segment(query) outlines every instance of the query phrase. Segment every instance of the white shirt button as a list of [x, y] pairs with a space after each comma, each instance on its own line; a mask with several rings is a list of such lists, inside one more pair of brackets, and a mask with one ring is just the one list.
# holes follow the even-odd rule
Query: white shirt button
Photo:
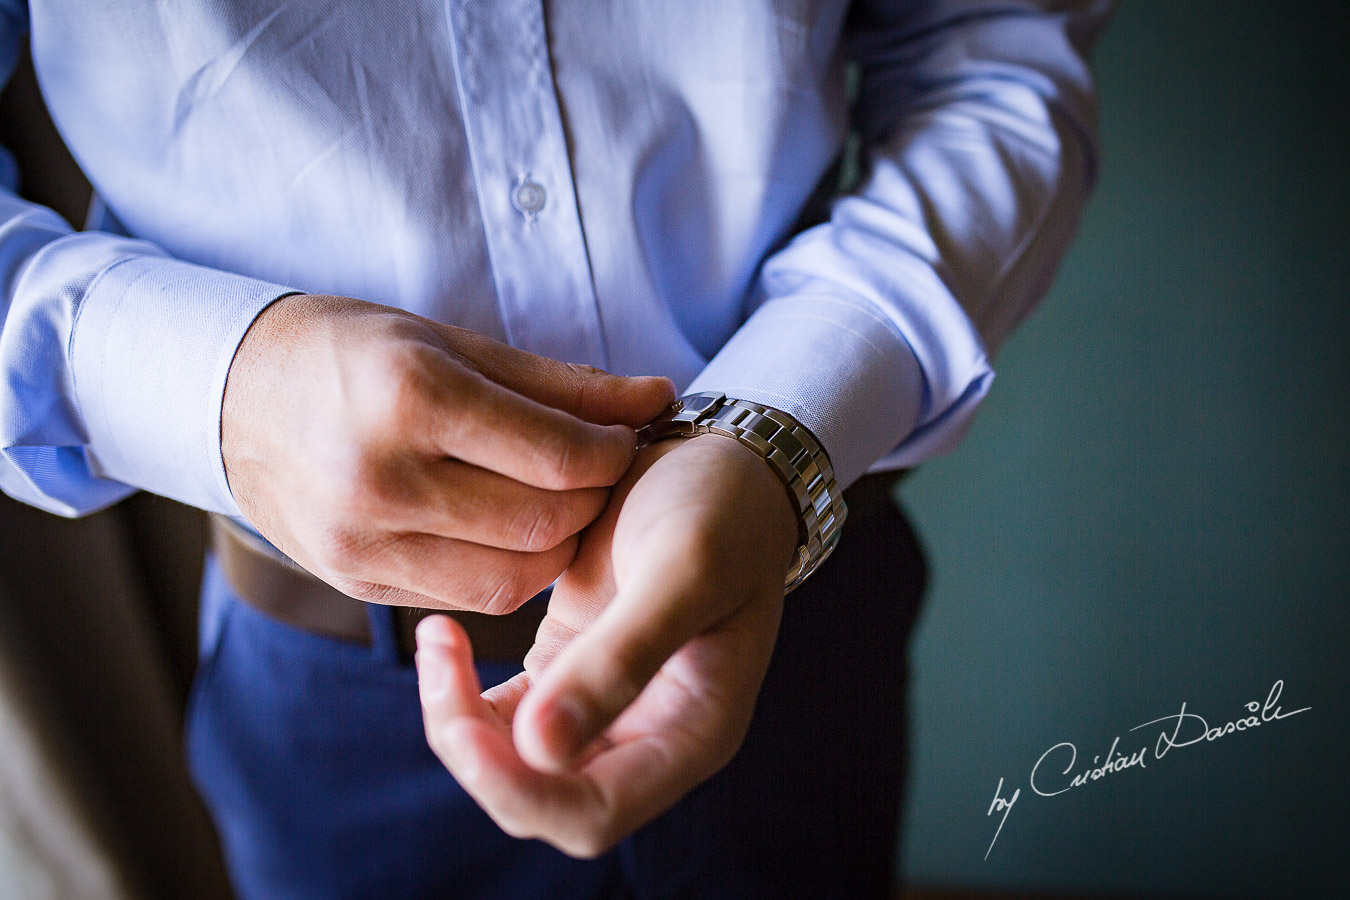
[[527, 180], [518, 184], [512, 195], [512, 202], [516, 209], [523, 214], [530, 215], [537, 213], [544, 207], [547, 197], [545, 189], [536, 182]]

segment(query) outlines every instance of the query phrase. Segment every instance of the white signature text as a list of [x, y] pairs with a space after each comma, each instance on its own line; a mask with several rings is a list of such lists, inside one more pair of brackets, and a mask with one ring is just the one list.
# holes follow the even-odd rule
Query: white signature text
[[[1179, 713], [1157, 718], [1133, 727], [1131, 733], [1160, 723], [1164, 725], [1152, 747], [1147, 744], [1132, 752], [1120, 752], [1120, 736], [1114, 739], [1105, 757], [1095, 755], [1091, 764], [1078, 767], [1078, 748], [1071, 742], [1059, 742], [1044, 752], [1032, 768], [1028, 784], [1034, 793], [1043, 797], [1052, 797], [1129, 768], [1147, 768], [1148, 759], [1161, 760], [1170, 750], [1205, 742], [1214, 741], [1236, 732], [1245, 731], [1310, 710], [1306, 707], [1286, 712], [1278, 705], [1285, 684], [1278, 679], [1270, 690], [1264, 703], [1253, 701], [1244, 705], [1248, 715], [1211, 727], [1205, 718], [1188, 710], [1184, 701]], [[986, 815], [1002, 814], [986, 855], [987, 859], [1020, 793], [1020, 788], [1013, 791], [1011, 796], [1004, 796], [1004, 779], [1000, 778], [993, 800]]]

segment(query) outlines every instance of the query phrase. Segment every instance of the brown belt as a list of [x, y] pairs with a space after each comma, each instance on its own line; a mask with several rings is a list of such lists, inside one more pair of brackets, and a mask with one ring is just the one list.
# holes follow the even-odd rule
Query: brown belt
[[[345, 595], [303, 569], [233, 521], [222, 516], [212, 515], [212, 546], [224, 574], [238, 596], [261, 613], [293, 627], [343, 641], [370, 646], [372, 642], [366, 603]], [[532, 645], [539, 624], [546, 612], [545, 598], [537, 596], [511, 614], [496, 616], [478, 613], [401, 607], [393, 610], [399, 653], [409, 660], [415, 649], [414, 628], [423, 618], [434, 613], [448, 614], [464, 627], [473, 645], [476, 660], [520, 663]]]
[[[345, 641], [369, 646], [372, 642], [366, 604], [331, 587], [228, 518], [212, 515], [212, 545], [225, 575], [239, 597], [264, 614], [293, 627]], [[546, 612], [546, 600], [540, 595], [510, 614], [497, 616], [469, 612], [406, 608], [394, 609], [398, 647], [403, 658], [410, 658], [415, 649], [414, 628], [421, 619], [436, 612], [450, 615], [466, 629], [478, 660], [520, 663], [532, 645], [538, 626]], [[865, 476], [844, 492], [847, 504], [860, 521], [877, 503], [888, 502], [898, 474], [893, 472]]]

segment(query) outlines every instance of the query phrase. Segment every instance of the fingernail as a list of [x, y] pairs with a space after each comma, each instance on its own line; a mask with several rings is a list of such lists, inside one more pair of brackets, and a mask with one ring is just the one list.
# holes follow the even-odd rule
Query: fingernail
[[441, 699], [448, 691], [450, 676], [449, 666], [437, 651], [429, 649], [417, 652], [415, 658], [419, 679], [419, 685], [422, 697], [427, 701], [435, 701]]

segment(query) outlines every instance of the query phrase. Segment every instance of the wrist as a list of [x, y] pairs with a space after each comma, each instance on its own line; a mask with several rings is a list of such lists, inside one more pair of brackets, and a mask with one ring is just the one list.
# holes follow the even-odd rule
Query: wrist
[[[640, 446], [626, 480], [637, 481], [650, 469], [683, 473], [681, 483], [696, 496], [715, 499], [718, 510], [704, 521], [704, 526], [723, 539], [753, 535], [753, 563], [765, 563], [777, 584], [782, 585], [798, 544], [799, 519], [784, 485], [764, 458], [750, 448], [727, 436], [710, 433], [683, 438], [660, 439]], [[746, 551], [742, 548], [720, 564], [745, 568], [749, 560], [743, 558]], [[676, 457], [668, 462], [660, 462], [666, 456]]]
[[737, 483], [743, 485], [745, 494], [756, 499], [750, 501], [755, 512], [756, 527], [766, 532], [773, 546], [782, 550], [783, 574], [791, 563], [793, 554], [799, 542], [799, 516], [783, 483], [766, 458], [747, 445], [728, 436], [711, 432], [684, 439], [685, 443], [699, 445], [713, 449], [725, 466], [734, 470]]
[[811, 433], [790, 415], [765, 405], [728, 397], [715, 391], [686, 395], [675, 402], [667, 412], [639, 430], [639, 445], [671, 437], [720, 436], [735, 442], [764, 461], [785, 489], [797, 519], [799, 541], [786, 580], [786, 591], [791, 592], [829, 556], [836, 545], [848, 510], [828, 456]]
[[243, 463], [258, 462], [258, 448], [251, 446], [247, 425], [261, 418], [260, 399], [276, 393], [279, 384], [285, 384], [284, 376], [268, 370], [269, 356], [286, 341], [287, 335], [294, 333], [308, 295], [292, 292], [275, 299], [257, 313], [240, 339], [228, 367], [221, 400], [220, 429], [220, 450], [228, 487], [241, 507], [236, 474]]

